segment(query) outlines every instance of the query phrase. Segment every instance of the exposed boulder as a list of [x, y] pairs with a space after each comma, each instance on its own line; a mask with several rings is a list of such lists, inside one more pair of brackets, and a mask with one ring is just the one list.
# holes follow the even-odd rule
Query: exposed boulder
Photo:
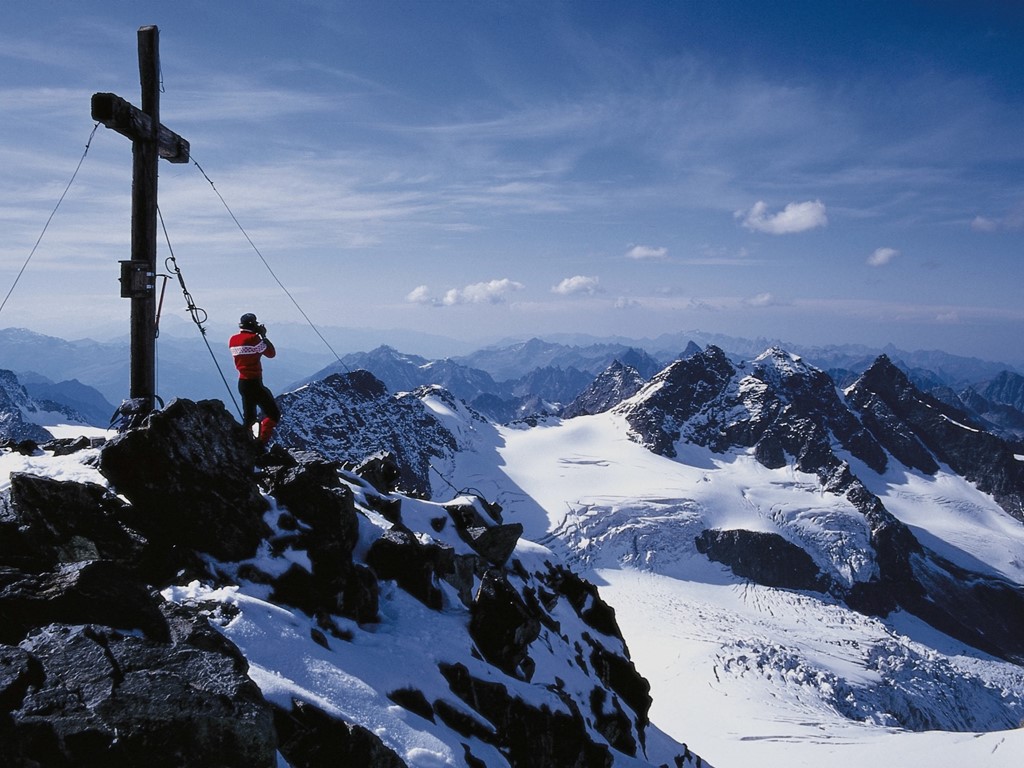
[[398, 585], [429, 607], [439, 609], [443, 604], [443, 597], [438, 585], [438, 579], [454, 571], [454, 553], [452, 549], [435, 543], [421, 543], [410, 531], [395, 527], [387, 531], [372, 544], [366, 557], [366, 561], [380, 579], [395, 580]]
[[271, 711], [255, 684], [238, 668], [232, 658], [184, 644], [171, 645], [118, 633], [104, 627], [57, 625], [43, 627], [20, 644], [24, 655], [15, 658], [35, 684], [15, 690], [21, 695], [8, 696], [8, 725], [2, 749], [9, 767], [98, 765], [127, 768], [141, 765], [171, 768], [195, 764], [199, 755], [203, 764], [242, 768], [274, 768], [276, 747]]
[[275, 576], [255, 573], [247, 567], [242, 572], [253, 580], [271, 583], [275, 600], [297, 607], [314, 616], [338, 614], [363, 623], [377, 620], [378, 588], [376, 578], [365, 567], [353, 562], [352, 553], [358, 539], [359, 523], [351, 489], [340, 481], [338, 465], [312, 452], [288, 452], [276, 447], [265, 459], [264, 486], [280, 505], [288, 509], [278, 518], [278, 525], [284, 532], [270, 539], [271, 552], [280, 554], [287, 549], [306, 552], [310, 568], [294, 564], [285, 573]]
[[41, 446], [43, 450], [51, 451], [56, 456], [60, 456], [71, 455], [80, 451], [95, 447], [105, 442], [105, 439], [101, 438], [92, 439], [84, 436], [74, 437], [62, 438], [49, 441]]
[[269, 533], [261, 518], [266, 508], [252, 473], [257, 448], [245, 429], [234, 420], [219, 401], [196, 401], [175, 399], [163, 409], [147, 416], [142, 427], [120, 434], [102, 448], [99, 470], [133, 505], [129, 523], [149, 537], [201, 551], [226, 560], [240, 560], [254, 556], [258, 543]]
[[[38, 659], [19, 647], [7, 645], [0, 645], [0, 713], [5, 714], [19, 707], [29, 689], [41, 687], [45, 681], [45, 673]], [[3, 756], [3, 748], [0, 746], [0, 756]], [[0, 744], [5, 740], [0, 739]]]
[[544, 581], [554, 590], [555, 594], [565, 596], [575, 611], [586, 624], [601, 633], [624, 642], [615, 617], [615, 610], [601, 598], [596, 586], [572, 571], [563, 567], [550, 566]]
[[304, 525], [309, 535], [299, 535], [296, 547], [308, 550], [317, 575], [330, 575], [330, 570], [342, 561], [349, 560], [358, 536], [358, 521], [351, 490], [340, 482], [337, 464], [327, 461], [313, 454], [306, 453], [297, 456], [294, 466], [275, 467], [268, 473], [267, 486], [272, 496]]
[[387, 451], [381, 451], [366, 458], [355, 467], [354, 472], [372, 485], [380, 494], [390, 494], [397, 490], [401, 477], [401, 470], [395, 455]]
[[477, 527], [470, 527], [460, 531], [465, 541], [489, 564], [495, 566], [502, 566], [508, 561], [523, 533], [523, 526], [520, 522], [500, 525]]
[[51, 478], [23, 473], [13, 473], [10, 477], [10, 489], [0, 494], [0, 563], [31, 570], [43, 570], [64, 563], [103, 559], [127, 563], [139, 557], [146, 541], [119, 521], [126, 506], [105, 488], [99, 485], [56, 480]]
[[[511, 556], [524, 530], [521, 523], [502, 524], [501, 508], [499, 504], [489, 502], [481, 497], [474, 497], [472, 503], [455, 503], [444, 506], [459, 535], [482, 559], [492, 566], [503, 566]], [[487, 514], [486, 518], [481, 510]]]
[[141, 630], [150, 638], [165, 640], [169, 637], [166, 623], [158, 607], [160, 599], [143, 584], [135, 580], [126, 569], [110, 561], [98, 561], [62, 564], [54, 570], [35, 575], [0, 566], [0, 642], [16, 643], [32, 628], [51, 623], [99, 623], [125, 630]]

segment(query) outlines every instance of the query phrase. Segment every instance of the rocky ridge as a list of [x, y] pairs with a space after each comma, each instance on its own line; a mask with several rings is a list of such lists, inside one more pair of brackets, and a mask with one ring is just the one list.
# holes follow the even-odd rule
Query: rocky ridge
[[43, 428], [29, 419], [29, 415], [39, 412], [40, 406], [30, 397], [13, 372], [0, 369], [0, 441], [11, 441], [15, 443], [27, 440], [42, 442], [52, 439], [52, 435]]
[[427, 412], [415, 391], [392, 395], [383, 382], [364, 369], [344, 374], [334, 374], [276, 398], [282, 409], [290, 415], [278, 427], [277, 440], [283, 444], [298, 450], [315, 450], [329, 459], [354, 466], [369, 456], [384, 452], [394, 454], [400, 477], [398, 488], [404, 493], [424, 497], [431, 496], [430, 461], [447, 459], [456, 447], [455, 438]]
[[[452, 765], [610, 766], [622, 757], [632, 765], [681, 765], [685, 751], [648, 725], [649, 687], [632, 665], [611, 609], [593, 587], [560, 564], [549, 551], [520, 542], [521, 525], [503, 521], [500, 508], [469, 495], [438, 505], [394, 492], [401, 473], [387, 455], [366, 466], [365, 478], [316, 453], [277, 448], [261, 460], [262, 474], [251, 472], [257, 456], [251, 439], [218, 402], [177, 400], [149, 417], [143, 426], [77, 455], [102, 481], [87, 483], [16, 472], [0, 496], [0, 762], [12, 768], [46, 765], [128, 765], [313, 766], [336, 764], [402, 766], [443, 758]], [[359, 649], [371, 646], [395, 661], [371, 672], [393, 682], [407, 665], [406, 683], [372, 693], [361, 683], [350, 694], [383, 702], [359, 720], [289, 688], [267, 694], [280, 679], [242, 653], [257, 637], [243, 628], [260, 616], [281, 616], [319, 649], [315, 670], [336, 663], [339, 676]], [[389, 628], [441, 621], [455, 636], [429, 653], [391, 657]], [[391, 730], [374, 721], [396, 706], [405, 713]], [[379, 389], [357, 376], [364, 396], [373, 401]]]
[[466, 358], [434, 360], [400, 352], [388, 346], [381, 346], [369, 352], [351, 354], [294, 385], [293, 389], [338, 374], [359, 370], [369, 371], [394, 393], [410, 392], [425, 386], [439, 386], [498, 423], [506, 423], [517, 419], [556, 414], [593, 382], [593, 376], [618, 359], [649, 377], [661, 369], [662, 363], [641, 349], [612, 344], [580, 348], [548, 344], [535, 339], [507, 350], [484, 350]]
[[633, 367], [616, 360], [604, 371], [597, 376], [592, 383], [563, 409], [561, 416], [567, 418], [604, 412], [637, 393], [646, 382], [642, 375]]
[[826, 550], [810, 546], [817, 556], [795, 572], [796, 560], [776, 554], [807, 545], [797, 527], [783, 520], [774, 534], [750, 531], [705, 531], [698, 539], [699, 550], [760, 583], [829, 592], [861, 612], [883, 615], [901, 607], [950, 635], [1007, 660], [1024, 661], [1024, 640], [1014, 628], [1024, 622], [1024, 589], [994, 573], [968, 572], [925, 547], [884, 506], [853, 471], [855, 462], [864, 466], [857, 471], [881, 474], [894, 465], [932, 474], [944, 463], [991, 495], [1010, 514], [1021, 520], [1024, 463], [1016, 459], [1012, 446], [972, 424], [968, 416], [920, 392], [888, 358], [882, 356], [843, 394], [827, 374], [774, 347], [749, 364], [733, 364], [720, 349], [709, 347], [701, 354], [671, 364], [641, 391], [615, 408], [628, 422], [631, 438], [663, 456], [675, 457], [678, 445], [688, 441], [715, 451], [749, 450], [760, 464], [773, 469], [791, 463], [798, 471], [816, 476], [823, 490], [846, 499], [857, 513], [846, 525], [862, 528], [870, 543], [870, 566], [851, 570]]

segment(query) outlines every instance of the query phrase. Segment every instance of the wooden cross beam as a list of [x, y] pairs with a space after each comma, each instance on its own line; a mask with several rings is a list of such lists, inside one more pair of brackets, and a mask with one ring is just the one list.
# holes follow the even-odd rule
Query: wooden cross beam
[[130, 396], [143, 416], [153, 410], [156, 396], [156, 309], [155, 284], [156, 268], [158, 159], [162, 157], [173, 163], [188, 163], [190, 147], [187, 141], [161, 124], [159, 113], [160, 74], [157, 26], [144, 26], [137, 31], [142, 103], [141, 110], [112, 93], [94, 93], [91, 103], [92, 118], [131, 140], [133, 150], [131, 260], [121, 262], [121, 296], [131, 299], [131, 337]]

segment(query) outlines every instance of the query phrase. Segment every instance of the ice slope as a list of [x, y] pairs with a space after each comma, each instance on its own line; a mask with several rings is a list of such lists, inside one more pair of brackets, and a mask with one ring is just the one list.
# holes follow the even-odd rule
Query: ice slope
[[[700, 735], [699, 751], [718, 768], [749, 766], [1020, 766], [1024, 760], [1024, 670], [970, 649], [901, 612], [883, 621], [858, 614], [822, 595], [795, 593], [748, 584], [696, 552], [692, 538], [705, 528], [739, 528], [778, 532], [807, 549], [820, 565], [843, 579], [866, 575], [873, 568], [863, 519], [845, 499], [822, 492], [816, 478], [787, 468], [769, 471], [744, 453], [718, 454], [681, 443], [675, 461], [655, 455], [628, 439], [626, 423], [611, 413], [524, 428], [490, 427], [463, 432], [455, 465], [445, 468], [453, 485], [471, 485], [504, 506], [507, 519], [524, 523], [526, 536], [564, 553], [614, 607], [638, 669], [652, 682], [652, 721], [680, 741]], [[923, 543], [969, 569], [1000, 573], [1020, 583], [1024, 558], [1024, 527], [966, 481], [945, 470], [933, 478], [898, 469], [881, 476], [854, 468], [892, 513], [908, 524]], [[449, 410], [434, 409], [453, 432], [468, 422]]]

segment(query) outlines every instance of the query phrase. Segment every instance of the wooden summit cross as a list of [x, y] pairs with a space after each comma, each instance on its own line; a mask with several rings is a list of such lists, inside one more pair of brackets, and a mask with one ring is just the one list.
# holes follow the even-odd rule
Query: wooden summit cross
[[190, 148], [187, 141], [161, 124], [159, 113], [160, 74], [157, 26], [143, 26], [138, 31], [138, 47], [142, 105], [140, 110], [113, 93], [94, 93], [91, 102], [92, 118], [132, 140], [133, 152], [131, 239], [131, 260], [121, 262], [121, 297], [131, 298], [131, 340], [130, 397], [137, 402], [136, 409], [142, 416], [153, 410], [156, 393], [156, 313], [155, 284], [156, 268], [158, 159], [162, 157], [173, 163], [188, 163]]

